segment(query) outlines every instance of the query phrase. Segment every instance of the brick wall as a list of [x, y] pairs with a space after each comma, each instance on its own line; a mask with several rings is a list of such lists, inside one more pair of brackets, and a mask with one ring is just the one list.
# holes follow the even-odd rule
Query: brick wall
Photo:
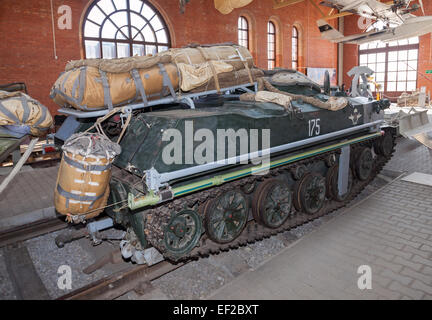
[[[160, 10], [169, 27], [173, 46], [182, 46], [192, 42], [203, 43], [213, 43], [230, 41], [237, 42], [237, 19], [242, 13], [252, 20], [252, 52], [259, 67], [266, 67], [267, 21], [270, 19], [275, 22], [279, 31], [280, 45], [277, 58], [278, 66], [291, 67], [291, 32], [293, 24], [300, 28], [302, 47], [300, 61], [301, 67], [337, 67], [337, 49], [335, 45], [321, 39], [315, 22], [320, 15], [315, 8], [306, 2], [276, 10], [272, 8], [273, 0], [256, 0], [245, 8], [236, 10], [228, 15], [223, 15], [214, 9], [213, 0], [193, 0], [187, 5], [185, 15], [180, 14], [177, 0], [152, 0], [151, 3]], [[57, 8], [65, 3], [72, 8], [72, 30], [60, 30], [56, 27], [57, 61], [54, 57], [50, 0], [1, 0], [0, 8], [0, 84], [18, 81], [23, 81], [27, 84], [30, 95], [49, 107], [53, 113], [58, 108], [49, 98], [50, 88], [68, 61], [82, 58], [82, 44], [80, 38], [80, 27], [84, 12], [91, 1], [87, 0], [53, 0], [57, 27]]]
[[[420, 37], [419, 62], [418, 71], [419, 71], [417, 87], [427, 86], [427, 91], [432, 91], [432, 75], [425, 75], [426, 70], [432, 70], [432, 35], [428, 34]], [[346, 73], [353, 67], [358, 65], [358, 45], [345, 44], [344, 47], [344, 82], [349, 88], [351, 85], [351, 79]], [[354, 16], [345, 17], [345, 35], [350, 35], [360, 33], [363, 31], [358, 28], [357, 23], [358, 17]], [[423, 1], [426, 15], [432, 15], [432, 1]], [[422, 14], [420, 10], [417, 15]]]

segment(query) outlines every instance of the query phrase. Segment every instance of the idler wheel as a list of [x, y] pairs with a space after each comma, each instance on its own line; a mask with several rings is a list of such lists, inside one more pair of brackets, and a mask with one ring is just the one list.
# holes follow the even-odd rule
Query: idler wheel
[[284, 224], [289, 217], [292, 209], [292, 193], [287, 184], [275, 179], [271, 179], [261, 184], [256, 191], [252, 208], [254, 217], [256, 221], [269, 228], [274, 229], [278, 228]]
[[339, 195], [338, 185], [338, 181], [339, 165], [336, 164], [328, 170], [326, 181], [327, 195], [328, 199], [333, 199], [337, 201], [342, 202], [346, 200], [349, 196], [351, 194], [353, 183], [353, 175], [351, 169], [349, 169], [349, 173], [347, 191], [343, 196]]
[[314, 214], [318, 212], [324, 205], [326, 197], [326, 179], [319, 174], [315, 173], [307, 173], [297, 184], [295, 194], [294, 203], [297, 209], [302, 211], [308, 214]]
[[208, 202], [204, 209], [205, 221], [204, 223], [206, 232], [209, 238], [214, 242], [222, 244], [231, 242], [241, 234], [247, 222], [248, 218], [249, 207], [248, 202], [244, 194], [241, 191], [233, 190], [227, 192], [216, 198]]
[[389, 157], [392, 153], [394, 148], [394, 140], [392, 135], [388, 130], [383, 137], [375, 144], [375, 149], [376, 153], [385, 157]]
[[366, 147], [364, 147], [358, 152], [357, 157], [355, 164], [355, 168], [357, 176], [361, 181], [363, 181], [367, 180], [370, 176], [372, 172], [374, 159], [372, 153], [370, 149]]
[[202, 231], [202, 225], [200, 216], [195, 211], [186, 209], [179, 212], [173, 215], [169, 223], [164, 230], [164, 242], [166, 250], [171, 254], [177, 256], [182, 256], [190, 252], [197, 244], [200, 238]]

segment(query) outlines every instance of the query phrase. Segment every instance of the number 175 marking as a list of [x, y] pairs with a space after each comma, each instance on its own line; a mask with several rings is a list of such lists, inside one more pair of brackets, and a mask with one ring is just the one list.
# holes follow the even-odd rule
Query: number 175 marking
[[309, 120], [309, 137], [316, 136], [318, 136], [320, 133], [320, 118], [316, 119]]

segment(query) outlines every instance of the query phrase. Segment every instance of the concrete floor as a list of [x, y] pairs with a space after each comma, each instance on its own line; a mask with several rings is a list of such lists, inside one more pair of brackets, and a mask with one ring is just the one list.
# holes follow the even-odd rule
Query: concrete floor
[[[8, 187], [0, 196], [0, 232], [10, 229], [42, 220], [56, 217], [54, 206], [54, 189], [57, 177], [58, 165], [46, 168], [33, 169], [26, 165], [15, 178], [10, 183]], [[1, 168], [0, 175], [0, 184], [9, 172], [8, 168]]]
[[[224, 299], [228, 300], [247, 299], [432, 299], [432, 187], [397, 180], [359, 204], [330, 221], [258, 267], [243, 274], [210, 296], [211, 299]], [[359, 266], [370, 266], [371, 274], [371, 289], [360, 290], [357, 283], [361, 275], [358, 272]]]

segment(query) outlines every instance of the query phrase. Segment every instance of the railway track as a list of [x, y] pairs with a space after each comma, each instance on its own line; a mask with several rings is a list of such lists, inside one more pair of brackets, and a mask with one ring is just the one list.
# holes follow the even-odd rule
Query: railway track
[[7, 230], [1, 233], [0, 234], [0, 248], [13, 244], [24, 241], [53, 232], [68, 228], [68, 224], [64, 221], [60, 219], [55, 218], [51, 219], [42, 220], [38, 222], [29, 224], [15, 228]]

